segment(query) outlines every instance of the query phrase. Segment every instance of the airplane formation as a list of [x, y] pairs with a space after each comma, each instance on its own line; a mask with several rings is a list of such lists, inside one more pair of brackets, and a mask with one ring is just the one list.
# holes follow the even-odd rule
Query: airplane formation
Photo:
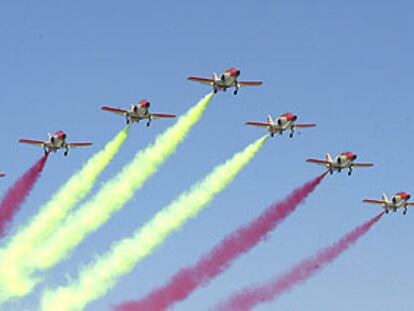
[[[261, 81], [238, 81], [241, 71], [236, 68], [231, 68], [224, 71], [220, 76], [215, 73], [209, 78], [190, 76], [187, 80], [203, 84], [212, 87], [214, 93], [225, 92], [230, 88], [234, 88], [234, 95], [237, 95], [240, 88], [247, 86], [260, 86], [264, 83]], [[268, 131], [270, 136], [281, 135], [286, 131], [289, 131], [289, 137], [293, 137], [296, 129], [311, 128], [316, 126], [316, 124], [297, 124], [298, 115], [291, 113], [285, 113], [274, 119], [268, 114], [266, 122], [246, 122], [244, 125], [262, 128]], [[169, 114], [151, 113], [149, 109], [151, 105], [148, 100], [144, 99], [139, 101], [136, 105], [131, 105], [129, 110], [105, 106], [101, 107], [101, 110], [124, 116], [127, 124], [138, 123], [142, 120], [146, 120], [146, 126], [150, 125], [152, 120], [163, 119], [171, 119], [176, 118], [176, 114]], [[327, 153], [324, 160], [318, 159], [307, 159], [306, 162], [322, 166], [332, 175], [335, 172], [341, 173], [342, 170], [348, 170], [348, 176], [352, 175], [353, 168], [364, 167], [373, 167], [374, 163], [354, 163], [358, 156], [352, 152], [344, 152], [333, 158]], [[91, 146], [91, 142], [73, 143], [66, 142], [67, 135], [64, 131], [59, 131], [54, 134], [49, 134], [48, 140], [44, 141], [25, 139], [19, 139], [20, 143], [33, 145], [43, 148], [45, 155], [56, 152], [61, 149], [64, 149], [64, 155], [67, 156], [70, 149]], [[383, 193], [382, 200], [366, 199], [361, 202], [376, 205], [382, 207], [386, 213], [402, 209], [405, 216], [408, 207], [414, 207], [414, 203], [407, 202], [412, 196], [405, 192], [399, 192], [390, 199]], [[0, 173], [0, 178], [5, 177], [5, 173]]]

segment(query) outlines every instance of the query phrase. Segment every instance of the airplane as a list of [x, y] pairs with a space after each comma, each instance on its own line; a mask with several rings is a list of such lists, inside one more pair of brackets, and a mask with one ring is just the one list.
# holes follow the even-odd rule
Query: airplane
[[225, 71], [219, 76], [215, 73], [213, 73], [212, 79], [191, 76], [187, 78], [188, 80], [212, 86], [215, 94], [219, 91], [225, 91], [229, 88], [235, 87], [234, 95], [237, 95], [239, 88], [243, 86], [259, 86], [263, 84], [263, 82], [259, 81], [244, 82], [240, 82], [236, 79], [240, 76], [240, 70], [236, 68], [230, 68]]
[[397, 210], [398, 209], [403, 208], [403, 215], [406, 215], [408, 206], [409, 207], [414, 207], [414, 203], [409, 203], [408, 201], [411, 197], [411, 195], [405, 192], [401, 192], [397, 193], [389, 200], [385, 192], [382, 196], [383, 201], [377, 200], [367, 199], [363, 200], [363, 203], [378, 205], [382, 206], [384, 209], [387, 214], [391, 211], [396, 212]]
[[375, 164], [371, 163], [354, 163], [357, 157], [357, 155], [351, 152], [344, 152], [336, 156], [333, 160], [328, 152], [325, 159], [326, 160], [309, 159], [305, 162], [321, 165], [327, 168], [331, 175], [332, 175], [334, 171], [338, 171], [339, 173], [344, 169], [349, 169], [348, 173], [349, 177], [352, 173], [353, 167], [371, 167]]
[[281, 115], [274, 121], [270, 115], [267, 116], [267, 123], [255, 122], [248, 122], [244, 125], [259, 127], [260, 128], [266, 128], [272, 138], [276, 134], [282, 135], [284, 131], [291, 130], [289, 135], [292, 139], [296, 128], [308, 128], [315, 127], [317, 124], [294, 124], [297, 119], [297, 115], [290, 113], [286, 113]]
[[149, 112], [150, 102], [144, 99], [140, 101], [135, 105], [131, 105], [129, 111], [121, 109], [104, 106], [100, 108], [102, 110], [125, 116], [127, 124], [135, 122], [139, 122], [140, 120], [147, 119], [147, 127], [149, 126], [152, 120], [158, 119], [171, 118], [175, 118], [177, 115], [167, 114], [152, 114]]
[[0, 177], [5, 177], [6, 176], [5, 173], [0, 173]]
[[65, 149], [64, 155], [67, 156], [70, 149], [81, 147], [91, 146], [93, 143], [67, 143], [66, 141], [67, 135], [63, 131], [59, 131], [54, 134], [49, 134], [48, 133], [49, 137], [47, 141], [42, 141], [23, 139], [18, 140], [21, 143], [28, 144], [38, 146], [43, 148], [46, 155], [52, 152], [55, 152], [60, 149]]

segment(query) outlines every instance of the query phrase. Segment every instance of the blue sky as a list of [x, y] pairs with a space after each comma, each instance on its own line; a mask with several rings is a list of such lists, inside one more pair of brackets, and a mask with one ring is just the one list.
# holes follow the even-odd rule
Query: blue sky
[[[194, 310], [194, 306], [207, 308], [242, 286], [264, 281], [339, 238], [355, 226], [377, 214], [375, 207], [362, 206], [361, 199], [404, 190], [413, 193], [411, 167], [413, 115], [414, 41], [413, 3], [407, 0], [387, 1], [218, 1], [188, 1], [7, 1], [0, 3], [0, 65], [0, 107], [2, 152], [0, 168], [9, 175], [0, 184], [2, 193], [41, 155], [41, 150], [17, 144], [19, 137], [42, 139], [50, 132], [63, 128], [73, 141], [90, 140], [96, 143], [92, 149], [76, 150], [66, 159], [60, 153], [50, 158], [43, 176], [13, 224], [11, 231], [17, 230], [87, 159], [124, 126], [123, 119], [98, 110], [101, 105], [127, 106], [143, 98], [150, 99], [154, 112], [182, 114], [208, 92], [208, 88], [185, 81], [188, 75], [208, 76], [232, 66], [240, 67], [243, 80], [264, 80], [264, 87], [244, 89], [235, 98], [230, 92], [216, 96], [203, 118], [177, 152], [121, 212], [114, 216], [108, 224], [91, 236], [65, 261], [48, 274], [46, 286], [62, 285], [66, 277], [75, 276], [78, 268], [106, 250], [116, 240], [125, 237], [218, 164], [263, 134], [259, 129], [243, 127], [243, 122], [264, 120], [266, 114], [275, 115], [289, 111], [297, 113], [301, 122], [317, 122], [319, 127], [304, 131], [292, 140], [285, 136], [272, 139], [228, 189], [220, 195], [201, 215], [172, 237], [156, 253], [141, 264], [104, 298], [90, 305], [87, 310], [110, 310], [110, 306], [131, 298], [141, 297], [182, 267], [193, 263], [227, 234], [262, 211], [271, 203], [282, 198], [291, 190], [320, 173], [321, 168], [303, 163], [307, 157], [323, 157], [326, 152], [334, 154], [347, 150], [357, 152], [360, 161], [375, 162], [376, 168], [359, 170], [350, 178], [345, 174], [329, 177], [301, 208], [284, 223], [267, 241], [239, 260], [230, 270], [173, 310]], [[369, 235], [327, 269], [276, 302], [262, 306], [257, 310], [414, 310], [411, 290], [414, 286], [412, 235], [413, 212], [404, 217], [395, 214], [384, 218]], [[124, 148], [102, 177], [101, 182], [114, 175], [138, 150], [142, 149], [170, 125], [171, 121], [160, 121], [147, 128], [141, 124], [133, 127]], [[6, 310], [20, 310], [37, 305], [42, 286], [34, 294], [14, 304], [7, 305]]]

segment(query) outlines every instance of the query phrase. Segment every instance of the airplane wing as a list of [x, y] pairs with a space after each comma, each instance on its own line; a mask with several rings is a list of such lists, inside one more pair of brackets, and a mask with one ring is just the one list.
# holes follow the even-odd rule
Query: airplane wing
[[115, 108], [104, 106], [100, 108], [102, 109], [100, 110], [102, 110], [114, 113], [119, 115], [123, 115], [123, 116], [127, 114], [128, 112], [126, 110]]
[[81, 147], [85, 147], [90, 146], [93, 144], [91, 143], [67, 143], [68, 148], [72, 148], [70, 149]]
[[306, 162], [314, 164], [326, 166], [326, 165], [330, 164], [330, 162], [323, 160], [311, 159], [307, 159]]
[[21, 139], [20, 138], [19, 143], [28, 144], [36, 146], [42, 147], [47, 143], [43, 141], [29, 140], [25, 139]]
[[361, 202], [365, 203], [370, 204], [383, 206], [386, 202], [384, 201], [376, 200], [366, 199]]
[[375, 165], [372, 163], [353, 163], [352, 166], [355, 167], [371, 167]]
[[246, 122], [245, 125], [258, 127], [261, 128], [266, 128], [272, 124], [267, 123], [255, 122]]
[[259, 81], [253, 81], [247, 82], [249, 81], [245, 81], [243, 82], [239, 82], [239, 85], [242, 86], [259, 86], [263, 84], [263, 82]]
[[151, 119], [163, 119], [176, 118], [176, 115], [168, 114], [151, 114]]
[[189, 77], [186, 79], [194, 82], [202, 83], [203, 84], [212, 85], [214, 84], [214, 80], [205, 78], [195, 77]]
[[297, 128], [310, 128], [315, 127], [318, 125], [314, 124], [295, 124], [294, 127]]

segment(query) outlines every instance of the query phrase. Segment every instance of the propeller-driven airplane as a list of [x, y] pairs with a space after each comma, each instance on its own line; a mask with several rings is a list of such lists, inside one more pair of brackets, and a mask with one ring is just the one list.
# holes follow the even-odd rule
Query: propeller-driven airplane
[[357, 157], [357, 155], [351, 152], [344, 152], [335, 157], [335, 159], [332, 159], [329, 153], [326, 156], [325, 160], [311, 159], [306, 160], [306, 162], [321, 165], [327, 168], [331, 175], [335, 171], [341, 172], [344, 169], [349, 169], [348, 173], [349, 177], [352, 173], [353, 167], [371, 167], [375, 164], [369, 163], [354, 163]]
[[67, 135], [63, 131], [59, 131], [54, 134], [49, 134], [49, 137], [47, 141], [42, 141], [23, 139], [18, 140], [21, 143], [28, 144], [38, 146], [43, 148], [46, 155], [51, 152], [55, 152], [60, 149], [65, 149], [64, 155], [67, 156], [70, 149], [81, 147], [91, 146], [93, 143], [67, 143], [66, 141]]
[[188, 80], [208, 85], [212, 86], [215, 94], [219, 91], [225, 91], [229, 88], [235, 87], [234, 94], [235, 95], [237, 94], [240, 87], [249, 86], [259, 86], [264, 83], [260, 81], [242, 82], [237, 80], [240, 75], [240, 70], [235, 68], [230, 68], [220, 75], [220, 77], [214, 72], [211, 79], [191, 76], [187, 78]]
[[120, 115], [124, 116], [126, 119], [126, 123], [128, 124], [132, 122], [137, 122], [137, 123], [141, 120], [146, 119], [148, 120], [146, 125], [149, 126], [152, 120], [158, 119], [175, 118], [177, 115], [167, 114], [153, 114], [149, 112], [150, 102], [146, 100], [141, 100], [137, 105], [131, 105], [129, 111], [121, 109], [104, 106], [105, 107], [101, 107], [102, 110], [111, 112]]
[[385, 192], [382, 196], [382, 200], [378, 200], [368, 199], [363, 200], [364, 203], [382, 206], [387, 214], [391, 211], [395, 212], [399, 209], [403, 209], [403, 214], [404, 216], [407, 212], [407, 208], [410, 207], [414, 207], [414, 203], [411, 203], [407, 201], [411, 198], [411, 195], [405, 192], [400, 192], [396, 194], [389, 200]]
[[294, 124], [297, 119], [297, 115], [290, 113], [286, 113], [281, 115], [274, 121], [270, 115], [267, 116], [267, 123], [255, 122], [249, 122], [245, 123], [245, 125], [258, 127], [267, 129], [272, 138], [276, 133], [282, 135], [284, 131], [291, 130], [289, 135], [292, 139], [296, 128], [308, 128], [315, 127], [317, 124]]

